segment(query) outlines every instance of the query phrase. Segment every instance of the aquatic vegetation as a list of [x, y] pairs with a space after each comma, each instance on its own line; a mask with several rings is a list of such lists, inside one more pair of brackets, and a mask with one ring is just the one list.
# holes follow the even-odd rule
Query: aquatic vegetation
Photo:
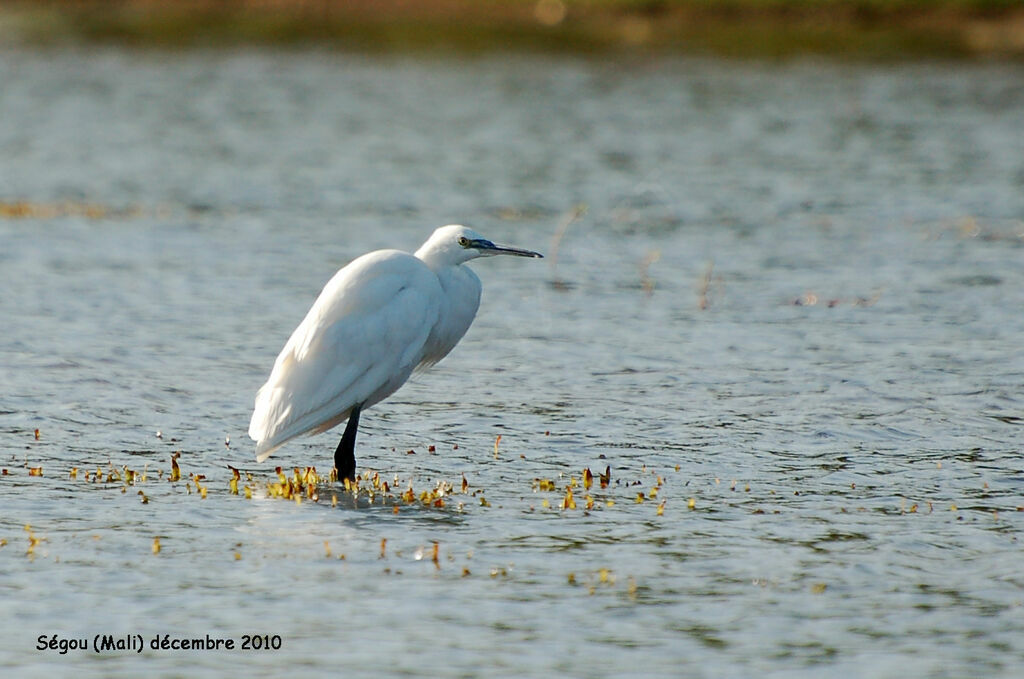
[[173, 483], [179, 481], [181, 477], [181, 472], [180, 467], [177, 461], [182, 453], [176, 451], [171, 457], [171, 466], [172, 466], [169, 478], [169, 481]]
[[[114, 218], [126, 218], [135, 217], [143, 213], [139, 207], [117, 208], [97, 203], [65, 201], [61, 202], [45, 202], [25, 200], [11, 201], [0, 200], [0, 219], [24, 219], [45, 220], [72, 216], [95, 220]], [[39, 440], [39, 430], [35, 429], [36, 439]]]
[[[749, 482], [717, 476], [700, 479], [684, 478], [680, 464], [665, 468], [620, 464], [613, 479], [611, 464], [596, 476], [589, 467], [547, 478], [513, 479], [486, 489], [470, 483], [464, 472], [456, 481], [407, 478], [366, 468], [353, 479], [338, 480], [334, 472], [323, 476], [313, 467], [277, 468], [270, 474], [252, 473], [230, 465], [204, 472], [190, 470], [182, 480], [183, 453], [177, 450], [169, 457], [170, 467], [159, 470], [157, 477], [173, 483], [151, 484], [147, 462], [142, 469], [112, 461], [82, 474], [77, 466], [55, 476], [42, 476], [40, 464], [7, 470], [7, 478], [39, 484], [68, 484], [77, 492], [126, 492], [131, 488], [143, 513], [156, 505], [189, 501], [242, 502], [283, 500], [301, 507], [360, 512], [386, 509], [392, 516], [406, 509], [412, 518], [457, 516], [474, 511], [470, 498], [477, 498], [477, 511], [529, 512], [546, 521], [589, 521], [613, 511], [620, 523], [641, 520], [651, 527], [739, 510], [761, 520], [783, 511], [770, 505], [787, 494], [799, 498], [799, 489], [754, 489]], [[397, 578], [409, 572], [401, 563], [429, 563], [437, 577], [473, 579], [472, 550], [461, 559], [439, 539], [411, 546], [382, 535], [369, 552], [366, 541], [350, 544], [340, 553], [327, 538], [319, 541], [320, 549], [303, 555], [287, 552], [276, 558], [324, 559], [358, 568], [368, 568], [368, 559], [386, 564], [380, 574]], [[584, 564], [558, 576], [562, 585], [587, 596], [614, 596], [627, 605], [642, 604], [647, 596], [641, 573], [623, 573], [599, 563]], [[33, 560], [41, 556], [59, 561], [59, 548], [26, 523], [26, 556]], [[890, 516], [910, 520], [933, 513], [933, 500], [900, 498], [898, 507], [890, 508]], [[268, 559], [267, 547], [236, 541], [224, 554], [224, 559], [241, 563], [244, 552]], [[484, 567], [485, 579], [502, 581], [522, 578], [511, 562]], [[163, 544], [170, 537], [166, 534], [148, 538], [149, 554], [164, 557]], [[951, 522], [965, 518], [959, 498], [946, 499]], [[818, 596], [829, 592], [827, 582], [816, 581], [801, 586]], [[985, 508], [990, 522], [1002, 523], [998, 510]], [[687, 514], [672, 513], [673, 499], [687, 508]], [[570, 540], [580, 524], [572, 522], [563, 533]], [[8, 539], [0, 536], [0, 549], [8, 545]], [[850, 483], [848, 492], [855, 493], [858, 485]], [[140, 556], [145, 550], [144, 544], [138, 545]], [[486, 497], [499, 498], [494, 505]]]

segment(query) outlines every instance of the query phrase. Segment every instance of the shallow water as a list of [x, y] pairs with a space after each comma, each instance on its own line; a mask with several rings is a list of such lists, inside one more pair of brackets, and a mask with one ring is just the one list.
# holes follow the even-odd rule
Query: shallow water
[[[284, 672], [477, 676], [1017, 676], [1024, 670], [1024, 578], [1021, 574], [1024, 285], [1024, 71], [1008, 65], [846, 65], [799, 62], [768, 65], [695, 60], [612, 62], [519, 57], [472, 60], [373, 58], [327, 53], [89, 51], [4, 51], [0, 57], [0, 319], [0, 503], [0, 662], [21, 677], [76, 676], [282, 676]], [[468, 223], [496, 240], [545, 251], [547, 260], [477, 261], [485, 296], [476, 324], [452, 355], [364, 416], [357, 454], [362, 470], [377, 470], [395, 491], [358, 507], [334, 484], [320, 484], [318, 502], [267, 497], [275, 466], [330, 468], [335, 434], [297, 440], [258, 466], [245, 433], [253, 397], [284, 341], [329, 276], [352, 257], [378, 247], [416, 248], [436, 225]], [[279, 650], [152, 650], [151, 638], [233, 638], [279, 634]], [[143, 653], [37, 650], [38, 638], [88, 639], [140, 634]], [[417, 495], [440, 481], [455, 486], [442, 509], [400, 499], [410, 481]], [[581, 471], [608, 465], [612, 484], [584, 489]], [[253, 499], [230, 493], [230, 465], [240, 468]], [[175, 451], [180, 451], [181, 481], [168, 482]], [[559, 509], [572, 483], [576, 509]], [[147, 474], [128, 486], [123, 468]]]

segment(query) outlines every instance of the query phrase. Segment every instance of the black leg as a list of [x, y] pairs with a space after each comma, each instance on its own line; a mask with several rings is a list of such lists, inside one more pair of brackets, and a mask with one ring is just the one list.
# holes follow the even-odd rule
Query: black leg
[[337, 472], [337, 478], [340, 482], [347, 477], [350, 481], [355, 481], [356, 467], [356, 462], [354, 454], [356, 435], [359, 422], [360, 406], [358, 405], [351, 410], [345, 431], [335, 453], [335, 465]]

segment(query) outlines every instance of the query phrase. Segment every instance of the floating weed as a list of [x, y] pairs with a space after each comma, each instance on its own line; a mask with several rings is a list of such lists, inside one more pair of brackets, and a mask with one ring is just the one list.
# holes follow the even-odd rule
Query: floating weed
[[[144, 213], [139, 206], [115, 207], [97, 203], [72, 201], [52, 202], [42, 202], [23, 200], [17, 201], [0, 201], [0, 217], [7, 219], [52, 219], [60, 217], [80, 217], [88, 219], [104, 219], [114, 217], [125, 218], [138, 216]], [[36, 432], [38, 438], [38, 428]]]
[[[601, 591], [612, 593], [617, 592], [622, 593], [621, 589], [617, 587], [617, 578], [614, 571], [608, 568], [600, 568], [581, 577], [574, 572], [567, 573], [567, 584], [574, 587], [581, 586], [586, 588], [588, 595], [594, 595]], [[635, 603], [638, 597], [639, 586], [634, 576], [630, 575], [626, 579], [625, 596], [630, 602]]]
[[645, 293], [649, 296], [653, 294], [655, 286], [654, 278], [649, 273], [650, 267], [655, 263], [660, 260], [661, 254], [659, 250], [650, 250], [640, 263], [639, 267], [640, 269], [641, 286]]
[[201, 499], [206, 499], [207, 495], [207, 486], [200, 483], [200, 481], [205, 480], [205, 475], [197, 474], [190, 474], [189, 479], [195, 486], [196, 492], [200, 495]]
[[[276, 467], [275, 471], [277, 480], [266, 484], [267, 497], [291, 500], [300, 505], [303, 497], [315, 502], [319, 500], [318, 486], [324, 479], [317, 474], [315, 467], [295, 468], [291, 477], [287, 476], [280, 467]], [[246, 497], [251, 497], [251, 493], [246, 485], [247, 491]], [[351, 485], [346, 478], [346, 491]]]
[[[336, 507], [341, 503], [348, 507], [361, 507], [378, 505], [391, 506], [394, 513], [398, 513], [399, 503], [444, 509], [448, 503], [447, 497], [457, 492], [455, 487], [450, 481], [437, 481], [432, 488], [418, 492], [414, 488], [412, 480], [408, 481], [404, 491], [397, 493], [392, 489], [400, 483], [399, 477], [395, 475], [393, 482], [387, 480], [377, 471], [367, 470], [353, 479], [341, 479], [341, 488], [324, 488], [335, 485], [336, 469], [327, 477], [319, 475], [314, 467], [294, 468], [291, 475], [286, 474], [280, 467], [275, 469], [276, 479], [267, 481], [265, 487], [267, 497], [290, 500], [300, 505], [303, 499], [319, 503], [321, 492], [329, 491], [331, 507]], [[463, 493], [469, 493], [468, 481], [462, 475], [461, 488]], [[245, 489], [247, 498], [252, 497], [248, 484]], [[234, 485], [229, 480], [229, 490], [234, 494]], [[486, 500], [481, 499], [486, 506]]]
[[26, 552], [26, 556], [33, 560], [35, 556], [35, 548], [46, 538], [43, 538], [36, 536], [30, 524], [25, 524], [22, 529], [28, 533], [28, 541], [29, 543]]
[[[516, 506], [516, 497], [523, 504], [539, 504], [546, 509], [559, 508], [562, 513], [552, 512], [541, 515], [544, 520], [586, 521], [590, 512], [615, 511], [626, 515], [626, 521], [648, 522], [652, 513], [662, 518], [670, 498], [677, 503], [680, 512], [684, 502], [691, 511], [696, 509], [696, 495], [701, 495], [702, 513], [685, 515], [693, 522], [723, 510], [748, 513], [772, 514], [772, 510], [754, 510], [774, 491], [760, 488], [752, 495], [725, 491], [749, 490], [749, 484], [728, 481], [728, 475], [723, 475], [717, 486], [710, 477], [705, 477], [686, 491], [690, 481], [671, 476], [670, 467], [658, 469], [631, 467], [625, 473], [622, 466], [612, 484], [610, 468], [598, 476], [588, 468], [575, 472], [552, 473], [554, 480], [523, 475], [509, 487], [499, 486], [487, 493], [500, 512]], [[146, 509], [132, 501], [135, 511], [148, 511], [149, 496], [160, 506], [169, 498], [181, 501], [185, 492], [228, 503], [243, 494], [251, 500], [254, 492], [266, 499], [283, 499], [306, 505], [302, 510], [310, 511], [316, 502], [323, 509], [340, 504], [349, 509], [367, 508], [367, 504], [391, 510], [377, 517], [383, 525], [402, 509], [412, 513], [457, 504], [462, 512], [470, 494], [484, 507], [491, 507], [482, 488], [470, 488], [465, 474], [453, 477], [455, 483], [393, 478], [377, 471], [367, 470], [348, 483], [332, 483], [311, 467], [252, 474], [227, 466], [206, 474], [189, 473], [187, 482], [179, 485], [158, 484], [155, 488], [137, 487], [135, 494]], [[322, 540], [322, 549], [313, 544], [302, 553], [305, 559], [346, 560], [346, 569], [360, 568], [371, 560], [376, 571], [388, 565], [391, 575], [401, 575], [402, 560], [430, 561], [435, 567], [421, 566], [427, 571], [439, 570], [438, 577], [465, 578], [472, 577], [468, 563], [460, 564], [452, 549], [446, 549], [445, 560], [451, 565], [442, 569], [439, 542], [419, 539], [421, 546], [405, 544], [399, 534], [383, 540], [379, 535], [359, 548], [353, 546], [354, 561], [348, 562], [344, 554], [337, 554], [327, 540]], [[643, 600], [635, 577], [600, 566], [600, 561], [586, 570], [561, 575], [580, 595], [585, 588], [590, 595], [612, 596], [625, 605]], [[123, 490], [142, 484], [144, 475], [126, 465], [112, 466], [97, 469], [92, 481], [101, 483], [97, 486], [68, 483], [63, 475], [66, 470], [51, 468], [49, 477], [57, 477], [55, 483], [85, 490], [99, 488]], [[52, 546], [26, 527], [30, 539], [25, 554], [30, 557], [44, 553]], [[970, 519], [978, 514], [965, 499], [955, 498], [962, 507], [954, 514], [938, 512], [948, 521]], [[900, 508], [907, 518], [924, 514], [932, 508], [923, 498], [914, 503], [908, 498]], [[986, 507], [983, 517], [989, 522], [1007, 518], [1015, 504], [1011, 506]], [[510, 576], [512, 565], [490, 569], [491, 577], [499, 581]], [[232, 554], [235, 560], [241, 560], [240, 544], [222, 553], [222, 559]], [[477, 577], [487, 582], [488, 565], [474, 567]], [[261, 556], [254, 548], [246, 560], [257, 564]], [[792, 486], [778, 488], [778, 498], [785, 498], [791, 490]], [[152, 554], [160, 554], [160, 538], [153, 538]], [[19, 465], [13, 473], [24, 476], [28, 467]], [[607, 478], [604, 489], [600, 489], [595, 476]], [[91, 477], [83, 468], [83, 475], [69, 474], [72, 479]], [[939, 508], [950, 507], [951, 498], [937, 504]], [[118, 482], [113, 488], [103, 484], [104, 479]], [[446, 519], [460, 519], [452, 510]], [[178, 557], [173, 548], [166, 558]], [[895, 515], [894, 508], [890, 502], [887, 512]], [[805, 591], [815, 583], [804, 582]], [[672, 521], [680, 520], [680, 514], [673, 514]], [[566, 513], [579, 508], [586, 512]], [[666, 518], [655, 522], [663, 526]], [[450, 495], [462, 493], [453, 500]]]

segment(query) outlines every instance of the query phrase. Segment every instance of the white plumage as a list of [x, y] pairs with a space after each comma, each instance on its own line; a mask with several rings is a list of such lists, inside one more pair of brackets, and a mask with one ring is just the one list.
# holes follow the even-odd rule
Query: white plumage
[[[415, 369], [429, 367], [447, 355], [469, 328], [479, 306], [481, 287], [478, 277], [464, 263], [477, 257], [501, 254], [540, 257], [538, 253], [495, 245], [467, 227], [452, 225], [439, 228], [414, 255], [396, 250], [379, 250], [357, 258], [332, 277], [278, 356], [268, 380], [258, 391], [248, 433], [256, 443], [256, 457], [260, 463], [290, 439], [303, 434], [324, 432], [349, 418], [354, 409], [363, 410], [383, 400], [404, 384]], [[354, 446], [355, 428], [351, 434]]]

